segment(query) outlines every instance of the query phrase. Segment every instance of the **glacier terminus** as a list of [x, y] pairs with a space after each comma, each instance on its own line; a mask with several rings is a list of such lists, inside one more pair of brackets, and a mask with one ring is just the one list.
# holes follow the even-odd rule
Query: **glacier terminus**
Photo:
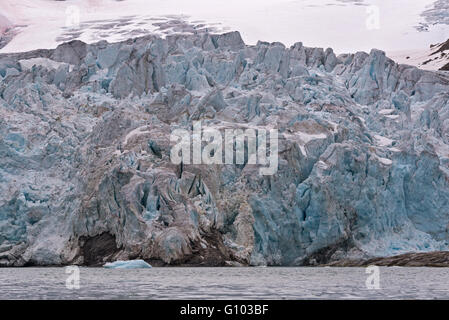
[[[449, 250], [449, 74], [444, 71], [425, 71], [412, 66], [396, 63], [380, 50], [336, 55], [332, 49], [310, 48], [299, 42], [289, 47], [277, 42], [246, 45], [237, 31], [218, 34], [199, 32], [192, 35], [143, 36], [116, 43], [100, 42], [89, 44], [76, 40], [64, 43], [55, 48], [0, 55], [0, 266], [103, 265], [108, 262], [141, 259], [154, 266], [179, 265], [206, 266], [294, 266], [328, 264], [340, 261], [359, 261], [402, 254]], [[223, 130], [255, 128], [278, 131], [278, 166], [275, 175], [260, 175], [258, 166], [245, 159], [242, 164], [175, 164], [170, 161], [170, 133], [177, 129], [192, 133], [194, 121]]]

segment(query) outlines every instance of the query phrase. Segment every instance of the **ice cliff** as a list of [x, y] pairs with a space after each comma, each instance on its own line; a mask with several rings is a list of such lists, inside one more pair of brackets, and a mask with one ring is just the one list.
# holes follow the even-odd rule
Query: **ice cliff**
[[[395, 63], [378, 50], [336, 56], [331, 49], [308, 48], [298, 43], [287, 49], [283, 44], [259, 42], [256, 46], [245, 45], [237, 31], [220, 35], [204, 34], [169, 36], [165, 39], [149, 36], [116, 43], [101, 42], [89, 45], [78, 41], [66, 43], [53, 50], [41, 50], [0, 56], [0, 266], [79, 264], [102, 265], [107, 261], [142, 259], [154, 265], [179, 264], [204, 265], [310, 265], [352, 258], [369, 258], [409, 252], [449, 250], [449, 78], [448, 73], [427, 71]], [[260, 176], [255, 165], [173, 165], [170, 160], [170, 132], [176, 128], [190, 129], [194, 120], [201, 120], [203, 125], [277, 128], [279, 132], [279, 168], [275, 176]]]

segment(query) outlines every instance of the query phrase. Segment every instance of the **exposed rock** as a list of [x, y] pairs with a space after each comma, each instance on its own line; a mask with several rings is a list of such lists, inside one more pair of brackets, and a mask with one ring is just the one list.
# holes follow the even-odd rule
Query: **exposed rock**
[[358, 266], [358, 267], [371, 265], [384, 266], [418, 267], [449, 267], [449, 251], [436, 251], [438, 252], [418, 253], [409, 253], [390, 257], [376, 258], [366, 260], [358, 261], [353, 261], [347, 260], [339, 261], [328, 264], [330, 266]]
[[107, 263], [102, 267], [109, 269], [144, 269], [151, 268], [152, 266], [144, 261], [142, 260], [129, 260], [127, 261], [117, 261], [109, 263]]
[[81, 254], [84, 260], [83, 263], [89, 266], [95, 266], [101, 265], [104, 261], [108, 261], [112, 259], [112, 257], [118, 250], [115, 239], [116, 238], [108, 233], [103, 233], [93, 237], [88, 238], [80, 237]]

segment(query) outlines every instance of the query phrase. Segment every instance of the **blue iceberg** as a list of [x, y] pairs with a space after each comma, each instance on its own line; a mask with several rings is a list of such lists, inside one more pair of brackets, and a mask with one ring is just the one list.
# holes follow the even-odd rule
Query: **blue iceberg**
[[135, 269], [148, 268], [152, 268], [152, 266], [143, 260], [131, 260], [127, 261], [116, 261], [111, 263], [107, 263], [103, 266], [104, 268], [117, 269]]

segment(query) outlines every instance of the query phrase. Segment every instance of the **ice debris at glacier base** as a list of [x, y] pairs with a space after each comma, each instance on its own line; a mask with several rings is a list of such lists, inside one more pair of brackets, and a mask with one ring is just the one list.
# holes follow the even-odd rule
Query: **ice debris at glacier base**
[[[52, 49], [0, 56], [0, 266], [64, 264], [101, 265], [108, 261], [142, 259], [158, 265], [196, 265], [219, 266], [231, 260], [246, 265], [310, 265], [350, 258], [362, 258], [449, 249], [449, 78], [446, 72], [431, 72], [395, 63], [378, 50], [336, 56], [331, 49], [308, 48], [298, 43], [289, 48], [280, 43], [261, 42], [253, 46], [245, 45], [237, 31], [221, 35], [202, 33], [187, 36], [143, 37], [117, 43], [100, 42], [88, 45], [76, 40]], [[191, 122], [199, 120], [206, 126], [276, 128], [279, 132], [279, 168], [275, 176], [262, 177], [255, 165], [173, 165], [170, 161], [170, 133], [177, 128], [191, 130]], [[40, 62], [31, 66], [22, 61], [36, 59]]]
[[138, 260], [121, 261], [117, 261], [104, 264], [103, 268], [116, 269], [135, 269], [152, 268], [152, 266], [146, 262], [142, 260], [138, 259]]

